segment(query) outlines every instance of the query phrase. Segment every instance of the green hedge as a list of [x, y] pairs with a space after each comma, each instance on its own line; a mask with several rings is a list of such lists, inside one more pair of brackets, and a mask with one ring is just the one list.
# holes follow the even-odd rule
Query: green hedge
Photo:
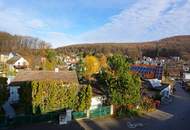
[[67, 84], [61, 81], [53, 81], [47, 80], [45, 81], [38, 81], [28, 82], [22, 83], [20, 91], [20, 96], [21, 102], [23, 105], [25, 109], [26, 114], [39, 114], [52, 112], [59, 111], [64, 109], [83, 110], [87, 109], [90, 107], [92, 91], [91, 86], [85, 86], [81, 89], [78, 88], [80, 87], [76, 84]]

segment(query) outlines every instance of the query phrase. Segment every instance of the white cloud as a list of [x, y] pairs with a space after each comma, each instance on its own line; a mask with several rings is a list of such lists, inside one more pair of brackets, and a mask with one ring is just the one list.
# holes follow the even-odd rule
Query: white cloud
[[[158, 39], [168, 36], [186, 34], [190, 34], [190, 25], [189, 27], [190, 19], [190, 0], [138, 0], [136, 3], [126, 9], [122, 10], [119, 14], [111, 17], [108, 23], [105, 24], [96, 29], [87, 31], [76, 36], [71, 35], [68, 33], [64, 33], [63, 29], [68, 29], [74, 26], [72, 22], [65, 20], [59, 21], [59, 19], [51, 19], [51, 18], [46, 21], [43, 19], [37, 18], [32, 15], [22, 11], [22, 10], [11, 8], [6, 8], [0, 0], [0, 30], [5, 31], [16, 34], [36, 36], [45, 40], [52, 43], [54, 47], [66, 45], [72, 43], [101, 42], [119, 42], [142, 41]], [[98, 0], [98, 3], [103, 5], [99, 8], [103, 8], [105, 4], [107, 7], [104, 8], [110, 8], [113, 4], [118, 2], [116, 0], [112, 0], [108, 6], [105, 2]], [[91, 0], [86, 0], [86, 6], [97, 6], [92, 4], [91, 5]], [[122, 2], [119, 4], [116, 6], [121, 6]], [[60, 30], [56, 28], [61, 27]], [[85, 2], [84, 0], [80, 1]]]
[[130, 42], [154, 40], [162, 38], [169, 36], [176, 35], [190, 34], [190, 25], [189, 27], [190, 19], [190, 0], [161, 0], [157, 1], [153, 0], [140, 0], [128, 9], [123, 10], [121, 13], [115, 16], [111, 17], [109, 22], [102, 26], [96, 29], [85, 32], [77, 36], [69, 36], [65, 34], [59, 35], [59, 41], [63, 41], [67, 44], [57, 44], [57, 46], [63, 46], [72, 43], [80, 43], [111, 42]]
[[21, 11], [13, 9], [7, 9], [2, 7], [1, 9], [0, 7], [0, 27], [1, 31], [7, 31], [13, 33], [18, 33], [20, 34], [26, 31], [26, 29], [27, 28], [23, 27], [23, 24], [25, 20], [23, 17], [23, 15]]
[[0, 31], [4, 31], [15, 34], [24, 35], [31, 35], [32, 31], [35, 29], [39, 29], [45, 27], [46, 25], [42, 20], [35, 18], [31, 17], [22, 11], [22, 10], [14, 8], [6, 8], [7, 7], [3, 6], [4, 5], [0, 6]]
[[81, 35], [81, 41], [90, 42], [119, 42], [134, 41], [151, 40], [156, 39], [167, 36], [172, 35], [182, 34], [186, 34], [190, 33], [190, 27], [188, 24], [190, 21], [190, 0], [182, 1], [186, 4], [181, 4], [182, 0], [161, 0], [157, 1], [153, 0], [140, 0], [134, 5], [130, 8], [122, 11], [119, 15], [113, 16], [110, 21], [110, 22], [97, 29], [86, 32], [85, 33]]

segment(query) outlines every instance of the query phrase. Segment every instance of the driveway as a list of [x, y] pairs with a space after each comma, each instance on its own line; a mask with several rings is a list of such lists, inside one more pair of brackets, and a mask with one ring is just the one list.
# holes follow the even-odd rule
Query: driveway
[[[132, 120], [130, 120], [130, 122], [135, 123], [142, 123], [144, 127], [138, 127], [133, 129], [138, 130], [190, 130], [190, 94], [185, 91], [181, 88], [179, 84], [176, 84], [176, 91], [174, 96], [173, 97], [173, 102], [167, 105], [162, 105], [160, 109], [156, 111], [149, 113], [147, 113], [144, 117]], [[127, 119], [122, 119], [118, 120], [109, 118], [109, 119], [96, 120], [92, 121], [88, 120], [80, 121], [79, 124], [85, 128], [89, 130], [126, 130], [130, 129], [127, 125]]]

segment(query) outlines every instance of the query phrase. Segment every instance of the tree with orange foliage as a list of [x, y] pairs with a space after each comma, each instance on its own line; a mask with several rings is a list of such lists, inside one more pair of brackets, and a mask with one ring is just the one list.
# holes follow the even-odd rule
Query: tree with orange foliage
[[105, 55], [101, 55], [101, 57], [99, 59], [100, 64], [101, 68], [107, 68], [108, 67], [107, 62], [107, 57]]
[[99, 58], [97, 58], [94, 56], [86, 56], [84, 59], [84, 71], [85, 69], [84, 75], [86, 78], [90, 78], [92, 74], [98, 73], [100, 69], [100, 63], [98, 59]]

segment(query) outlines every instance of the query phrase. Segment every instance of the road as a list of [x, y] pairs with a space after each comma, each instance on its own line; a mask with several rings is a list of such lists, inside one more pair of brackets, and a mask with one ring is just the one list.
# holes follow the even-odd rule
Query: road
[[[190, 94], [185, 91], [177, 84], [175, 96], [174, 94], [173, 98], [173, 102], [170, 104], [166, 105], [162, 105], [160, 109], [150, 113], [148, 113], [143, 117], [132, 120], [130, 120], [130, 122], [134, 123], [142, 123], [144, 127], [138, 127], [133, 129], [138, 130], [190, 130]], [[18, 130], [26, 130], [24, 129], [31, 130], [45, 129], [48, 130], [57, 130], [61, 129], [72, 130], [120, 130], [129, 130], [132, 128], [128, 128], [127, 122], [129, 122], [129, 119], [122, 119], [104, 118], [106, 119], [88, 120], [84, 120], [73, 123], [70, 123], [69, 125], [61, 127], [57, 125], [47, 124], [41, 124], [23, 127], [18, 128]]]

